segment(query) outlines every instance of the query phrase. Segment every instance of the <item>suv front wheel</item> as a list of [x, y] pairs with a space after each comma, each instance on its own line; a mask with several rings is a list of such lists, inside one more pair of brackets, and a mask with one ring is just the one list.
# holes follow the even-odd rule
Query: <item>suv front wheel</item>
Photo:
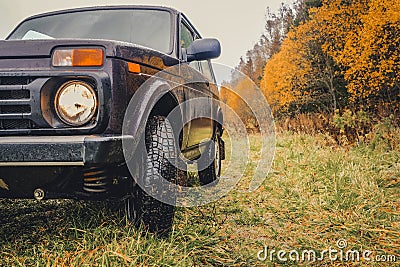
[[164, 116], [152, 116], [149, 120], [146, 126], [145, 135], [145, 141], [147, 153], [141, 153], [141, 159], [138, 167], [139, 171], [138, 175], [144, 189], [137, 184], [133, 187], [132, 195], [126, 201], [126, 210], [128, 219], [133, 222], [137, 226], [142, 225], [148, 231], [159, 234], [167, 234], [172, 228], [175, 210], [175, 206], [170, 205], [153, 198], [152, 195], [156, 195], [162, 198], [168, 198], [169, 203], [176, 201], [176, 197], [172, 190], [169, 191], [160, 186], [160, 179], [165, 179], [172, 183], [176, 183], [178, 172], [176, 165], [177, 155], [178, 151], [176, 141], [171, 123]]

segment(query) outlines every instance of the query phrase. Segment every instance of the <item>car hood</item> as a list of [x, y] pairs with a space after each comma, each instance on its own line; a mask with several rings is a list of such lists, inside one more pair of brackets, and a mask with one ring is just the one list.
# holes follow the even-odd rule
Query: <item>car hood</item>
[[0, 41], [0, 59], [13, 58], [50, 58], [53, 50], [60, 47], [76, 47], [99, 46], [104, 47], [106, 52], [106, 57], [111, 58], [118, 58], [135, 61], [138, 58], [142, 58], [146, 55], [149, 55], [161, 58], [166, 66], [170, 66], [177, 63], [177, 59], [171, 56], [149, 48], [134, 44], [116, 41], [107, 40], [77, 39], [53, 39], [51, 40], [6, 40]]

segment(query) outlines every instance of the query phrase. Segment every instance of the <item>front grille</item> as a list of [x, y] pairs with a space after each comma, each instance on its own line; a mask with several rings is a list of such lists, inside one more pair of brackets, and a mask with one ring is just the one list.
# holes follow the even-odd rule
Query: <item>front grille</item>
[[28, 86], [37, 78], [28, 76], [0, 76], [0, 130], [19, 130], [34, 129], [38, 127], [29, 117], [32, 110], [30, 98], [31, 98], [31, 93]]
[[0, 100], [4, 100], [21, 99], [29, 99], [30, 97], [30, 91], [28, 90], [3, 90], [5, 91], [0, 91]]
[[0, 85], [27, 85], [33, 82], [35, 79], [34, 77], [16, 76], [8, 76], [4, 77], [0, 77]]
[[15, 119], [9, 120], [5, 119], [1, 119], [0, 122], [0, 130], [7, 130], [26, 129], [33, 129], [37, 128], [36, 124], [32, 121], [28, 119]]
[[31, 112], [31, 108], [30, 105], [19, 105], [1, 106], [0, 104], [0, 114], [20, 114], [24, 113], [26, 114]]

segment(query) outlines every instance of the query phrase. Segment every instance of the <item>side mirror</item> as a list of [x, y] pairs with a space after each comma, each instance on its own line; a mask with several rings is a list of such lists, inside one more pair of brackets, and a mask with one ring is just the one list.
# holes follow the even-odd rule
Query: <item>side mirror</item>
[[210, 38], [206, 38], [204, 39], [198, 39], [196, 40], [186, 49], [187, 59], [188, 62], [195, 61], [207, 60], [216, 58], [220, 56], [221, 52], [221, 47], [219, 41], [216, 39]]

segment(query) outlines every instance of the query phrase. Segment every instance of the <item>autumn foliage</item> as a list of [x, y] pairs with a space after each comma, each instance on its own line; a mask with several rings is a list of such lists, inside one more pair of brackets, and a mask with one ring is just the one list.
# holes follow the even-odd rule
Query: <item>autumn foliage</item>
[[[265, 32], [255, 46], [247, 52], [246, 57], [241, 59], [236, 69], [249, 77], [261, 89], [267, 100], [279, 125], [290, 130], [296, 129], [318, 132], [328, 132], [338, 140], [344, 136], [349, 140], [359, 141], [382, 125], [400, 126], [400, 1], [386, 0], [298, 0], [292, 6], [283, 4], [277, 14], [267, 13]], [[226, 92], [224, 98], [236, 109], [241, 117], [246, 117], [247, 110], [243, 106], [238, 98]], [[246, 84], [236, 77], [228, 85], [242, 95], [246, 90]]]
[[292, 115], [296, 113], [317, 111], [322, 112], [340, 113], [349, 109], [356, 111], [363, 110], [373, 113], [381, 111], [385, 114], [394, 114], [398, 117], [400, 94], [400, 2], [388, 0], [323, 0], [320, 7], [309, 8], [309, 18], [298, 25], [291, 28], [282, 44], [280, 51], [267, 61], [260, 85], [275, 113]]

